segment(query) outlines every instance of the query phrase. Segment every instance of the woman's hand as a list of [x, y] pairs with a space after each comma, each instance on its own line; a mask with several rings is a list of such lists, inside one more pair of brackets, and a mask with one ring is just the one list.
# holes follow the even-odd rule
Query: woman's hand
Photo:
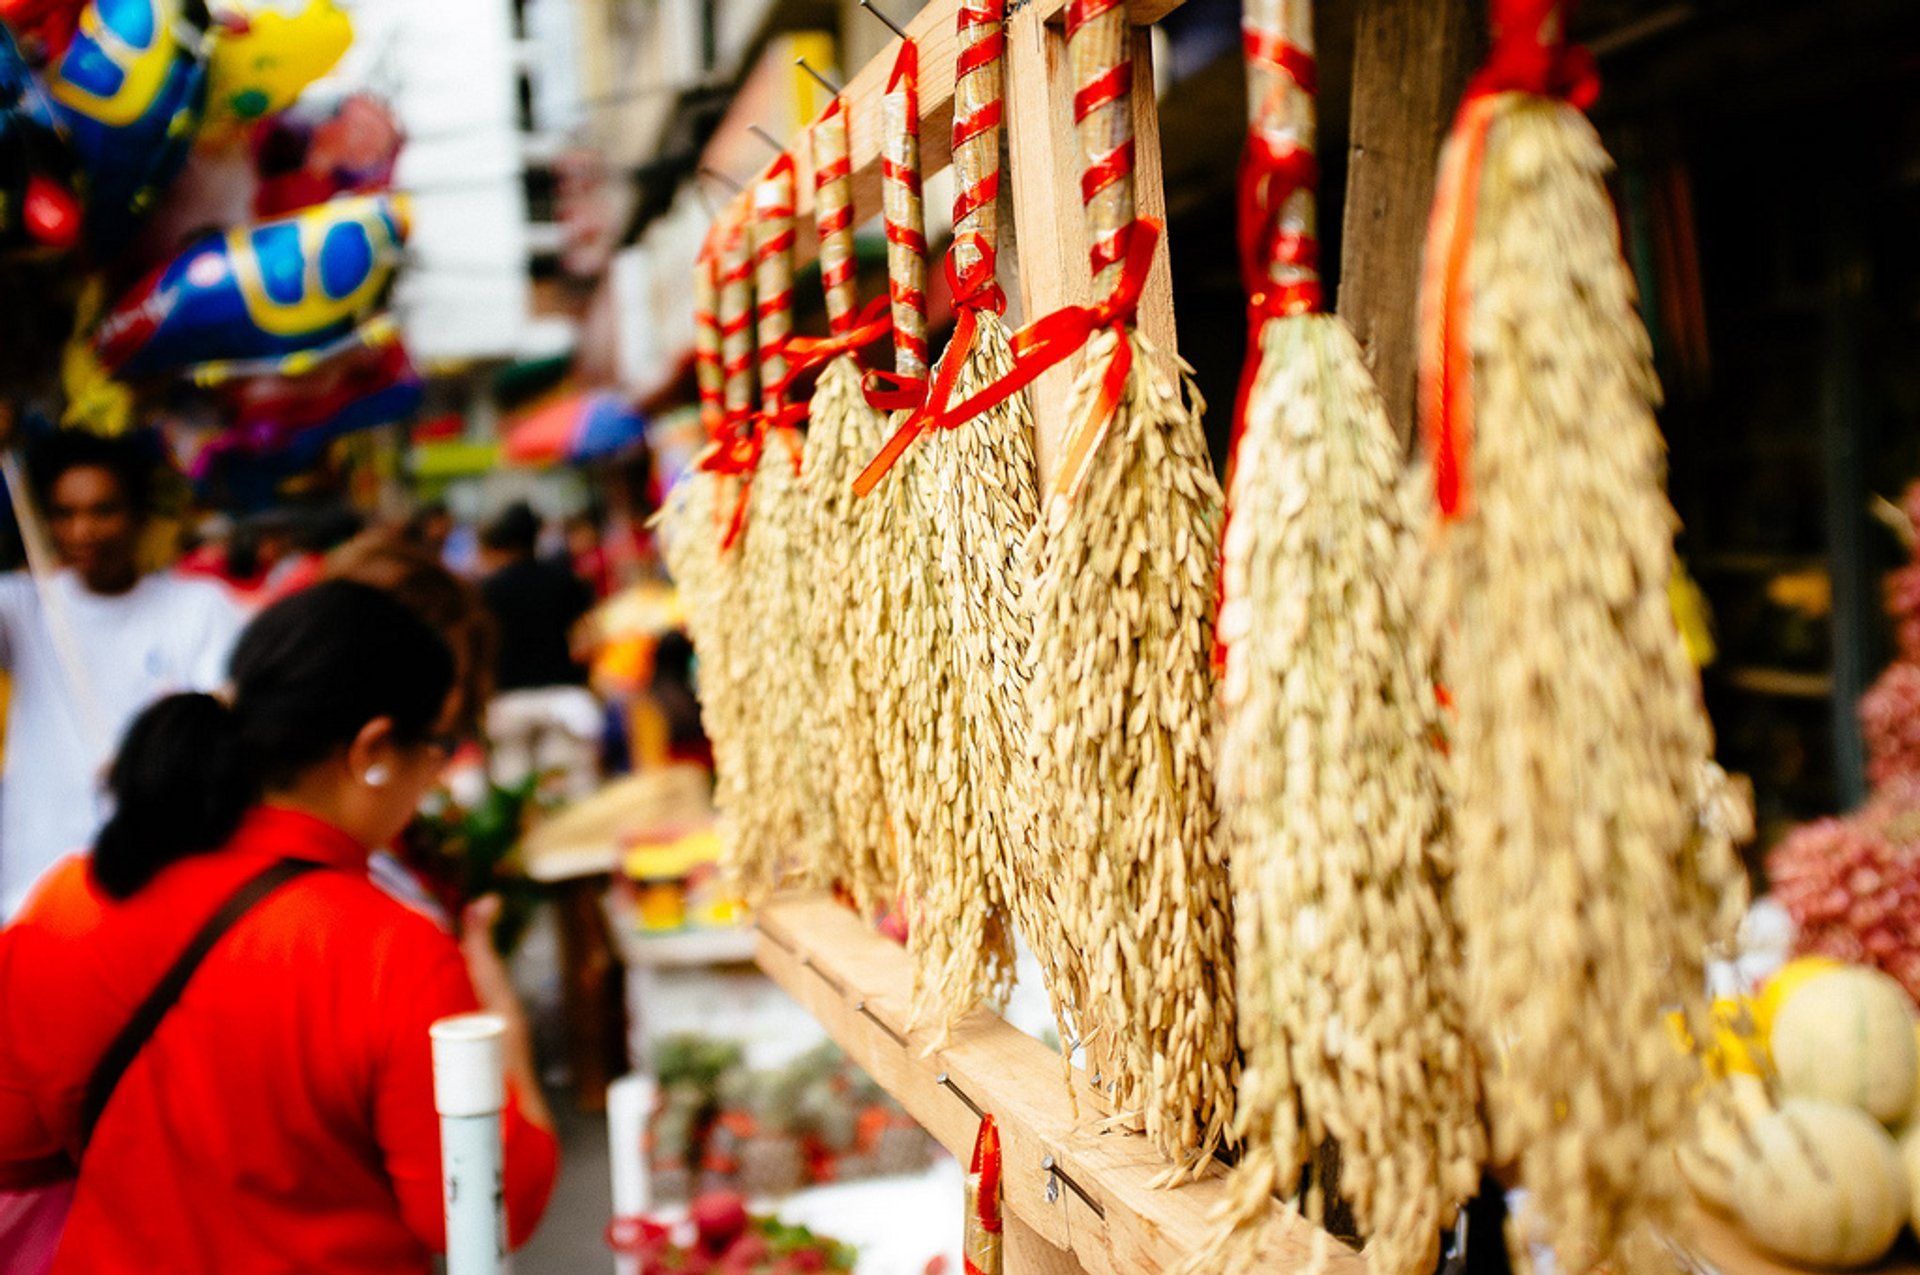
[[502, 904], [497, 895], [487, 895], [468, 904], [462, 913], [459, 943], [477, 999], [484, 1011], [498, 1015], [508, 1024], [503, 1044], [503, 1069], [527, 1121], [550, 1131], [554, 1125], [533, 1064], [530, 1033], [526, 1016], [505, 961], [494, 946], [491, 934]]

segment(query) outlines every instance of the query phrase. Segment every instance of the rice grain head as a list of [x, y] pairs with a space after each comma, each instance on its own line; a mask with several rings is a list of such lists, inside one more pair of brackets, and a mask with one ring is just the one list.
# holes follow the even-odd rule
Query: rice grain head
[[898, 901], [898, 871], [881, 768], [876, 683], [880, 673], [874, 652], [861, 643], [861, 601], [872, 584], [860, 575], [860, 545], [878, 534], [879, 504], [853, 496], [852, 478], [883, 443], [884, 421], [863, 399], [859, 368], [851, 358], [839, 358], [822, 370], [811, 403], [802, 479], [808, 504], [810, 533], [805, 549], [813, 564], [810, 626], [821, 685], [814, 749], [821, 790], [830, 794], [838, 838], [828, 844], [815, 843], [816, 855], [806, 874], [809, 885], [823, 889], [844, 883], [861, 914], [873, 916]]
[[[1133, 333], [1134, 366], [1105, 438], [1097, 445], [1078, 495], [1050, 497], [1030, 549], [1032, 637], [1028, 664], [1029, 770], [1024, 798], [1038, 829], [1034, 870], [1021, 880], [1048, 893], [1022, 904], [1022, 916], [1058, 907], [1053, 926], [1029, 937], [1046, 963], [1079, 973], [1065, 991], [1078, 999], [1071, 1012], [1118, 1110], [1138, 1113], [1150, 1141], [1170, 1161], [1169, 1184], [1198, 1172], [1229, 1134], [1238, 1069], [1232, 1002], [1230, 890], [1224, 858], [1213, 836], [1214, 690], [1210, 668], [1221, 495], [1208, 461], [1197, 392], [1175, 362]], [[1117, 336], [1096, 334], [1070, 401], [1078, 418], [1088, 415]]]
[[1236, 1009], [1244, 1062], [1236, 1119], [1243, 1152], [1217, 1238], [1187, 1269], [1238, 1275], [1261, 1267], [1275, 1216], [1272, 1193], [1294, 1194], [1317, 1146], [1331, 1136], [1341, 1147], [1341, 1190], [1352, 1202], [1372, 1267], [1382, 1275], [1424, 1275], [1436, 1265], [1440, 1232], [1476, 1188], [1484, 1148], [1477, 1073], [1458, 988], [1459, 942], [1444, 900], [1451, 860], [1432, 655], [1415, 610], [1419, 548], [1400, 481], [1402, 450], [1354, 337], [1337, 317], [1318, 314], [1268, 321], [1234, 470], [1219, 629], [1226, 652], [1219, 765], [1220, 835], [1231, 867], [1236, 933]]

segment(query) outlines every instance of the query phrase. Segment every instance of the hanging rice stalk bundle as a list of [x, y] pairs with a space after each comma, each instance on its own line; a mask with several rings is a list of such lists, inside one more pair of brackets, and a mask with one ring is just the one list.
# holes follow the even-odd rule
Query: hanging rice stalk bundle
[[747, 239], [747, 193], [733, 204], [720, 236], [720, 362], [724, 376], [720, 438], [702, 463], [714, 475], [714, 585], [708, 599], [713, 660], [695, 637], [695, 649], [701, 650], [701, 689], [719, 722], [708, 722], [708, 735], [714, 739], [714, 803], [727, 820], [722, 866], [742, 894], [752, 898], [768, 889], [771, 865], [781, 848], [768, 827], [765, 778], [780, 766], [781, 741], [769, 740], [761, 718], [765, 700], [756, 684], [751, 603], [738, 549], [758, 454], [753, 439], [755, 404], [755, 333], [753, 329], [753, 255]]
[[1084, 1044], [1098, 1080], [1173, 1164], [1168, 1182], [1196, 1173], [1228, 1135], [1238, 1071], [1231, 996], [1229, 883], [1213, 837], [1211, 649], [1221, 495], [1208, 461], [1197, 394], [1176, 363], [1130, 329], [1158, 240], [1158, 226], [1134, 219], [1130, 26], [1119, 0], [1078, 0], [1068, 10], [1068, 43], [1092, 250], [1096, 305], [1066, 308], [1027, 325], [1010, 341], [1012, 372], [946, 412], [972, 417], [1084, 347], [1089, 356], [1068, 403], [1074, 430], [1043, 505], [1043, 524], [1030, 541], [1029, 770], [1022, 805], [1034, 819], [1033, 863], [1009, 875], [1022, 916], [1042, 919], [1028, 938], [1050, 970], [1064, 1037]]
[[[1012, 985], [1012, 931], [997, 900], [995, 863], [977, 858], [981, 847], [970, 837], [963, 778], [965, 721], [970, 708], [953, 629], [933, 469], [924, 453], [904, 454], [887, 479], [861, 503], [878, 502], [879, 537], [860, 549], [882, 591], [870, 643], [880, 673], [878, 715], [883, 731], [882, 772], [900, 854], [901, 882], [915, 967], [915, 1016], [948, 1027], [984, 997], [1002, 997]], [[895, 362], [893, 372], [867, 374], [867, 401], [893, 413], [888, 425], [896, 438], [926, 405], [928, 368], [924, 217], [919, 165], [918, 49], [904, 39], [883, 97], [883, 206], [888, 247]]]
[[[1263, 1268], [1275, 1192], [1293, 1195], [1317, 1147], [1330, 1135], [1341, 1147], [1341, 1179], [1378, 1275], [1424, 1275], [1436, 1266], [1440, 1233], [1477, 1185], [1484, 1141], [1478, 1114], [1478, 1079], [1457, 985], [1458, 941], [1444, 902], [1450, 856], [1430, 646], [1420, 633], [1414, 601], [1419, 548], [1401, 492], [1402, 449], [1355, 340], [1340, 319], [1323, 312], [1316, 253], [1313, 22], [1309, 0], [1250, 0], [1244, 9], [1251, 121], [1241, 180], [1242, 248], [1252, 345], [1237, 424], [1218, 631], [1224, 654], [1219, 772], [1222, 836], [1233, 879], [1237, 967], [1235, 1004], [1245, 1066], [1235, 1126], [1243, 1149], [1220, 1238], [1189, 1269], [1231, 1274]], [[1308, 1192], [1309, 1214], [1322, 1221], [1321, 1183]]]
[[699, 653], [702, 721], [713, 747], [722, 838], [732, 859], [750, 861], [755, 830], [748, 770], [753, 743], [751, 689], [741, 648], [749, 634], [739, 620], [740, 583], [736, 556], [723, 548], [737, 502], [739, 483], [733, 458], [736, 429], [752, 410], [752, 339], [748, 329], [750, 300], [742, 205], [735, 203], [721, 215], [695, 263], [696, 371], [703, 423], [711, 441], [701, 459], [671, 491], [661, 514], [663, 556], [682, 599], [689, 636]]
[[[807, 874], [822, 889], [843, 885], [862, 914], [872, 915], [894, 904], [898, 891], [898, 868], [888, 825], [888, 806], [881, 778], [875, 684], [883, 674], [872, 651], [860, 643], [858, 610], [876, 585], [858, 574], [858, 546], [882, 544], [879, 502], [855, 500], [851, 485], [858, 468], [884, 441], [884, 420], [862, 395], [860, 368], [850, 352], [833, 355], [820, 373], [810, 406], [802, 476], [810, 513], [807, 550], [815, 565], [810, 627], [821, 679], [815, 750], [826, 762], [837, 836]], [[837, 96], [810, 130], [821, 271], [831, 334], [828, 343], [852, 347], [867, 343], [870, 328], [885, 326], [855, 313], [852, 203], [846, 110]]]
[[854, 483], [855, 493], [867, 497], [923, 434], [919, 472], [948, 608], [947, 674], [961, 692], [959, 716], [946, 734], [959, 745], [954, 759], [957, 797], [951, 812], [962, 838], [940, 894], [958, 906], [983, 910], [987, 951], [965, 942], [948, 950], [932, 994], [952, 1019], [997, 988], [1011, 914], [1007, 877], [1015, 868], [1014, 839], [1025, 822], [1010, 805], [1025, 767], [1024, 670], [1030, 627], [1022, 598], [1021, 548], [1037, 519], [1038, 499], [1029, 398], [1023, 390], [970, 419], [951, 418], [929, 431], [956, 394], [967, 396], [1001, 379], [1012, 369], [1004, 301], [995, 273], [1002, 103], [1003, 4], [998, 0], [961, 5], [951, 146], [956, 176], [953, 243], [945, 264], [958, 315], [956, 329], [920, 408], [912, 413]]
[[1456, 904], [1465, 946], [1468, 1014], [1490, 1068], [1485, 1082], [1493, 1157], [1514, 1165], [1532, 1209], [1513, 1229], [1547, 1237], [1566, 1272], [1618, 1260], [1638, 1229], [1667, 1218], [1677, 1195], [1669, 1149], [1689, 1113], [1690, 1064], [1672, 1047], [1663, 1016], [1670, 1007], [1699, 1008], [1705, 950], [1737, 888], [1722, 779], [1710, 764], [1711, 732], [1668, 600], [1675, 518], [1666, 498], [1650, 350], [1603, 179], [1610, 162], [1581, 110], [1595, 91], [1590, 62], [1566, 46], [1559, 0], [1495, 0], [1493, 56], [1470, 90], [1443, 155], [1422, 295], [1422, 416], [1434, 483], [1436, 619], [1442, 639], [1442, 678], [1455, 706], [1449, 737], [1456, 806]]
[[783, 153], [752, 188], [754, 212], [751, 227], [759, 359], [760, 414], [754, 422], [743, 524], [737, 530], [739, 571], [752, 614], [736, 617], [736, 623], [752, 625], [745, 644], [754, 671], [755, 797], [764, 812], [765, 859], [743, 878], [758, 891], [769, 890], [823, 860], [836, 839], [830, 799], [821, 789], [814, 755], [814, 717], [820, 701], [820, 681], [811, 634], [812, 578], [809, 509], [799, 479], [804, 404], [790, 405], [786, 349], [792, 326], [793, 160]]

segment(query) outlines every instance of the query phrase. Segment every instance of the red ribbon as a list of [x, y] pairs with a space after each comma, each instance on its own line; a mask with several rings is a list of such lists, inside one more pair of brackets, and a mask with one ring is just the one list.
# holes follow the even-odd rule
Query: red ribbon
[[790, 336], [782, 349], [788, 363], [788, 374], [781, 386], [783, 392], [788, 383], [824, 365], [840, 355], [854, 353], [887, 335], [892, 327], [889, 298], [876, 298], [856, 315], [847, 316], [849, 325], [827, 337]]
[[983, 1229], [991, 1233], [1001, 1233], [1003, 1223], [1000, 1202], [1002, 1170], [1002, 1154], [996, 1122], [990, 1114], [982, 1117], [970, 1161], [969, 1173], [979, 1175], [976, 1217]]
[[1472, 358], [1467, 338], [1471, 297], [1466, 275], [1474, 236], [1487, 134], [1498, 95], [1515, 92], [1559, 99], [1584, 112], [1598, 98], [1599, 82], [1591, 53], [1566, 43], [1566, 18], [1571, 0], [1492, 0], [1491, 25], [1494, 43], [1487, 61], [1472, 80], [1451, 132], [1459, 148], [1458, 164], [1437, 193], [1428, 232], [1426, 290], [1432, 294], [1423, 300], [1420, 339], [1420, 414], [1424, 443], [1432, 465], [1436, 506], [1447, 521], [1463, 516], [1472, 504], [1465, 464], [1473, 433]]
[[768, 437], [776, 432], [788, 449], [795, 476], [801, 472], [802, 450], [797, 427], [805, 419], [807, 410], [805, 404], [791, 404], [747, 419], [747, 430], [716, 439], [696, 463], [706, 472], [739, 479], [739, 488], [721, 540], [722, 552], [731, 550], [744, 531], [753, 481], [759, 467]]
[[[1013, 366], [1005, 376], [959, 403], [926, 413], [915, 432], [952, 428], [989, 411], [1077, 352], [1100, 330], [1113, 330], [1120, 339], [1103, 375], [1092, 414], [1073, 438], [1051, 491], [1075, 494], [1084, 478], [1087, 464], [1116, 411], [1133, 360], [1126, 329], [1135, 317], [1163, 228], [1156, 219], [1138, 219], [1129, 226], [1128, 247], [1112, 294], [1105, 302], [1088, 306], [1068, 306], [1036, 320], [1011, 335]], [[913, 438], [900, 441], [905, 425], [856, 482], [856, 493], [869, 491], [887, 466], [874, 470], [891, 451], [903, 452]]]
[[[930, 387], [923, 381], [918, 383], [919, 401], [902, 405], [914, 411], [855, 480], [853, 489], [857, 498], [867, 495], [927, 428], [953, 428], [972, 417], [950, 417], [947, 412], [959, 371], [970, 355], [978, 330], [977, 314], [982, 308], [1004, 315], [1006, 299], [996, 280], [996, 258], [993, 246], [977, 233], [967, 232], [957, 236], [943, 264], [958, 314], [955, 332]], [[957, 265], [962, 245], [974, 250], [974, 263], [962, 272]], [[902, 382], [901, 396], [913, 392], [911, 382]], [[888, 375], [870, 372], [870, 378]]]

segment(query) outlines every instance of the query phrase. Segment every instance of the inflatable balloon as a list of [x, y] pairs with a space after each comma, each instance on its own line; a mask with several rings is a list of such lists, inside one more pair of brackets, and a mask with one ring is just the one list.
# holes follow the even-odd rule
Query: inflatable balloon
[[78, 242], [81, 223], [80, 205], [72, 189], [71, 164], [52, 107], [4, 25], [0, 27], [0, 251], [22, 248], [70, 249]]
[[173, 178], [186, 158], [201, 118], [206, 96], [206, 13], [200, 0], [91, 0], [81, 14], [78, 30], [62, 55], [47, 68], [45, 78], [83, 177], [87, 236], [95, 251], [104, 254], [120, 246], [128, 232]]
[[287, 109], [307, 86], [333, 68], [353, 41], [350, 17], [331, 0], [227, 0], [216, 7], [215, 44], [210, 58], [207, 132], [227, 138], [266, 116]]
[[86, 0], [0, 0], [0, 23], [11, 29], [32, 65], [42, 65], [63, 53], [70, 43]]
[[397, 196], [347, 196], [289, 216], [206, 236], [192, 244], [121, 297], [97, 328], [92, 342], [103, 363], [120, 376], [140, 376], [183, 370], [205, 385], [270, 373], [297, 375], [370, 338], [364, 327], [380, 308], [401, 255], [406, 229], [404, 201]]
[[303, 102], [273, 117], [253, 132], [253, 149], [258, 182], [254, 212], [261, 217], [276, 216], [325, 201], [343, 193], [373, 193], [390, 187], [403, 136], [389, 107], [367, 94], [355, 94], [329, 107], [310, 107]]
[[205, 480], [219, 465], [240, 461], [274, 459], [273, 471], [284, 474], [314, 461], [331, 442], [348, 434], [399, 420], [417, 410], [423, 396], [423, 382], [398, 342], [347, 354], [306, 376], [253, 378], [226, 393], [233, 423], [203, 447], [188, 468], [195, 481]]

